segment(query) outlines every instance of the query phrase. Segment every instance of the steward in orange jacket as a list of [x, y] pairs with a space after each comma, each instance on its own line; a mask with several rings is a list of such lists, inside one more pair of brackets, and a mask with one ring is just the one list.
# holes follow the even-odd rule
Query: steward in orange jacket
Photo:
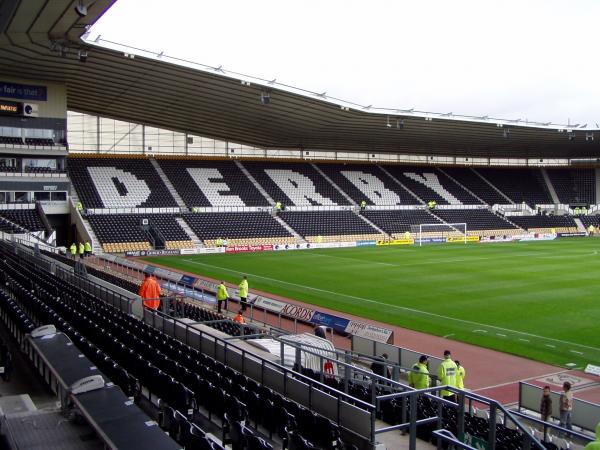
[[149, 274], [145, 274], [145, 278], [140, 288], [139, 294], [142, 298], [144, 306], [151, 309], [156, 310], [160, 307], [160, 295], [161, 289], [159, 284], [155, 277], [154, 277]]

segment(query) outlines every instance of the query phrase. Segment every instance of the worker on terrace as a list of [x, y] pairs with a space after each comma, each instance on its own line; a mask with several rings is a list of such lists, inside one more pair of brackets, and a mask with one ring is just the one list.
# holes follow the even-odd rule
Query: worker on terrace
[[248, 284], [247, 277], [248, 276], [244, 275], [242, 280], [239, 285], [239, 293], [241, 308], [242, 311], [245, 311], [247, 307], [247, 299], [249, 287]]
[[457, 388], [464, 389], [464, 381], [466, 374], [465, 368], [461, 365], [459, 360], [455, 360], [455, 363], [457, 367], [456, 386]]
[[79, 252], [79, 256], [81, 260], [84, 256], [85, 248], [84, 244], [80, 242], [78, 248]]
[[[448, 349], [444, 353], [444, 359], [440, 365], [438, 371], [438, 378], [441, 385], [445, 385], [453, 387], [456, 387], [457, 368], [456, 364], [452, 359], [451, 353]], [[447, 400], [456, 401], [456, 397], [454, 393], [446, 390], [441, 390], [441, 396]]]
[[425, 389], [429, 387], [430, 380], [428, 366], [428, 357], [425, 355], [421, 355], [417, 363], [414, 364], [412, 368], [413, 369], [409, 374], [408, 378], [410, 386], [416, 389]]
[[75, 259], [76, 257], [77, 251], [77, 247], [76, 243], [72, 243], [72, 244], [69, 248], [72, 258]]
[[146, 307], [153, 310], [157, 310], [160, 306], [160, 297], [161, 289], [159, 284], [156, 278], [149, 273], [145, 273], [145, 278], [140, 288], [139, 294], [142, 298], [144, 307]]
[[242, 325], [246, 323], [244, 318], [243, 315], [243, 310], [239, 310], [237, 314], [234, 318], [233, 321], [237, 323]]
[[219, 286], [218, 285], [216, 296], [218, 313], [221, 313], [222, 303], [225, 302], [225, 310], [227, 310], [227, 305], [228, 297], [229, 297], [227, 289], [222, 280]]
[[92, 248], [90, 242], [88, 241], [86, 241], [84, 245], [85, 255], [87, 257], [89, 257], [90, 256], [92, 252]]
[[360, 204], [361, 211], [362, 210], [364, 210], [366, 208], [367, 204], [368, 203], [364, 200], [362, 200]]

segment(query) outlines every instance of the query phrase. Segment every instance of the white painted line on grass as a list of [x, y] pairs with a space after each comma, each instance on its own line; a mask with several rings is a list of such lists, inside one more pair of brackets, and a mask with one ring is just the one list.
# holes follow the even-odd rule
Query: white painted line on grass
[[[484, 324], [473, 321], [451, 317], [440, 314], [423, 311], [413, 308], [400, 306], [361, 297], [344, 294], [337, 292], [285, 281], [247, 272], [243, 272], [249, 275], [258, 278], [271, 281], [278, 283], [297, 287], [308, 290], [326, 293], [336, 296], [379, 305], [388, 308], [411, 312], [428, 316], [440, 318], [449, 321], [464, 323], [480, 327], [485, 327], [511, 333], [559, 343], [591, 350], [600, 353], [600, 348], [585, 345], [563, 340], [541, 336], [531, 333], [513, 330], [506, 328], [492, 325]], [[240, 271], [188, 259], [184, 259], [184, 261], [197, 265], [214, 268], [239, 275]], [[545, 345], [550, 346], [550, 344]]]
[[447, 338], [454, 335], [454, 333], [450, 333], [450, 334], [443, 336], [443, 338]]
[[519, 338], [519, 341], [527, 342], [531, 342], [530, 341], [529, 339]]
[[476, 329], [472, 331], [475, 333], [486, 333], [489, 331], [480, 329]]
[[500, 333], [496, 333], [496, 335], [501, 337], [505, 337], [508, 335]]
[[583, 355], [583, 352], [581, 352], [574, 350], [570, 350], [570, 352], [575, 354], [582, 355]]
[[552, 348], [556, 348], [556, 346], [551, 344], [545, 344], [546, 347]]

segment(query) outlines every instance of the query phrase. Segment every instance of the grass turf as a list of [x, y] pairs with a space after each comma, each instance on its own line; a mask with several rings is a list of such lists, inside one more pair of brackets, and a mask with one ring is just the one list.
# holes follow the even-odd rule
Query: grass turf
[[395, 325], [503, 351], [558, 365], [574, 363], [580, 367], [588, 363], [600, 364], [600, 266], [599, 241], [595, 239], [573, 238], [553, 241], [500, 244], [454, 244], [422, 246], [370, 247], [300, 251], [158, 257], [147, 257], [147, 261], [238, 284], [241, 274], [248, 274], [250, 289], [256, 289]]

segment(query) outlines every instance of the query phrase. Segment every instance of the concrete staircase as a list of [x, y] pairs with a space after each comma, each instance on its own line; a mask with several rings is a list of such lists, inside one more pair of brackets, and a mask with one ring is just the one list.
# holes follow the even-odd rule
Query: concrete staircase
[[419, 202], [424, 205], [427, 203], [424, 201], [409, 189], [382, 166], [377, 166], [387, 175], [398, 185], [400, 186], [411, 195]]
[[204, 246], [202, 242], [191, 228], [184, 219], [180, 217], [176, 217], [175, 219], [178, 224], [180, 225], [183, 230], [188, 236], [193, 243], [196, 248], [200, 248]]
[[574, 218], [574, 222], [576, 223], [578, 231], [581, 232], [587, 232], [587, 231], [580, 218]]
[[312, 163], [311, 162], [311, 166], [324, 178], [346, 199], [350, 204], [354, 205], [355, 203], [349, 195], [347, 194], [322, 171], [316, 164]]
[[505, 199], [507, 200], [507, 204], [515, 204], [514, 202], [495, 186], [473, 168], [469, 169], [477, 176], [486, 183]]
[[103, 253], [103, 249], [101, 244], [98, 238], [87, 219], [80, 215], [82, 223], [89, 235], [93, 243], [92, 247], [92, 251], [95, 255]]
[[282, 219], [278, 216], [274, 214], [273, 215], [274, 219], [279, 223], [289, 232], [295, 237], [298, 242], [306, 243], [307, 241], [300, 235]]
[[484, 201], [473, 192], [453, 177], [440, 168], [436, 169], [443, 174], [471, 195], [483, 204], [487, 203]]
[[376, 230], [387, 238], [391, 239], [391, 236], [386, 232], [371, 221], [365, 216], [361, 214], [360, 213], [356, 208], [353, 212], [358, 215], [361, 219], [367, 223]]
[[553, 186], [549, 177], [546, 169], [544, 168], [540, 168], [541, 172], [546, 185], [548, 190], [555, 205], [560, 203], [560, 201]]
[[166, 185], [167, 189], [172, 196], [176, 202], [179, 208], [187, 209], [187, 207], [182, 199], [158, 163], [154, 158], [149, 158], [149, 160], [159, 175], [162, 181]]
[[[253, 184], [257, 189], [269, 203], [269, 204], [274, 206], [276, 202], [263, 188], [250, 173], [243, 165], [240, 161], [234, 159], [234, 162], [240, 169], [244, 174]], [[280, 201], [282, 200], [277, 200]]]

